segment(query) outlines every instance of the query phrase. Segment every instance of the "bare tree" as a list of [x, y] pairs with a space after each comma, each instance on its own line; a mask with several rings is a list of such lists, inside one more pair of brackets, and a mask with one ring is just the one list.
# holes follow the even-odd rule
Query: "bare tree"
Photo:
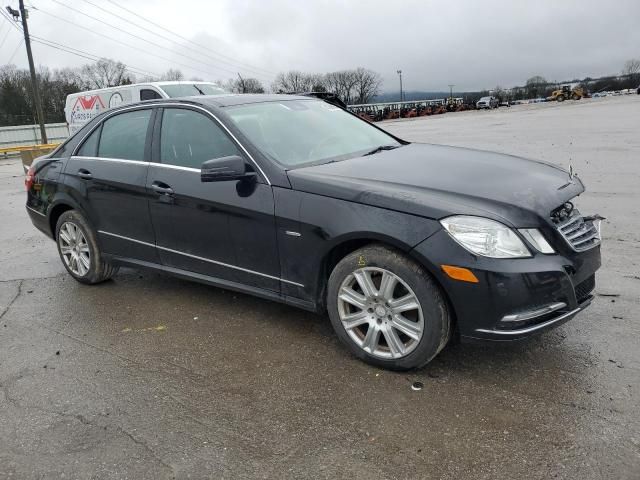
[[316, 92], [329, 92], [335, 94], [346, 103], [367, 103], [377, 95], [382, 84], [382, 80], [379, 74], [370, 70], [361, 67], [354, 70], [344, 70], [323, 74], [311, 74], [298, 71], [291, 71], [278, 74], [272, 86], [272, 91], [285, 93]]
[[377, 73], [367, 69], [360, 67], [352, 72], [355, 80], [354, 91], [354, 102], [360, 104], [365, 103], [369, 103], [374, 97], [378, 95], [382, 80], [381, 76]]
[[169, 69], [161, 76], [161, 80], [170, 81], [179, 81], [184, 80], [184, 75], [180, 70], [176, 69]]
[[528, 97], [537, 97], [540, 93], [544, 92], [549, 82], [545, 78], [541, 76], [537, 75], [529, 78], [526, 82], [526, 89]]
[[246, 78], [238, 74], [238, 79], [230, 79], [225, 82], [217, 82], [221, 85], [227, 90], [234, 93], [265, 93], [265, 88], [259, 80], [255, 78]]
[[353, 103], [353, 100], [356, 95], [355, 88], [358, 82], [356, 75], [354, 70], [344, 70], [342, 71], [332, 72], [325, 75], [325, 84], [328, 91], [334, 93], [347, 104]]
[[99, 60], [94, 64], [86, 65], [81, 68], [81, 75], [86, 88], [96, 88], [96, 89], [116, 86], [130, 84], [135, 81], [135, 77], [126, 71], [126, 67], [123, 63], [104, 58]]
[[283, 73], [279, 73], [276, 77], [272, 85], [272, 90], [275, 92], [287, 93], [306, 92], [311, 91], [319, 76], [312, 74], [308, 74], [298, 71], [293, 70]]
[[548, 84], [548, 81], [542, 76], [537, 75], [529, 78], [526, 82], [526, 86], [537, 85], [544, 85]]
[[627, 76], [635, 83], [640, 80], [640, 59], [634, 59], [636, 58], [626, 61], [624, 66], [622, 70], [622, 74]]

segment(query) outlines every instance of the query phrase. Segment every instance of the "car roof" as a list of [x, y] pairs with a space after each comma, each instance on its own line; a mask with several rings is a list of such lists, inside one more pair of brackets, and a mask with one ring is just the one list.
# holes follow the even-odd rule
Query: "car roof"
[[221, 95], [193, 96], [192, 97], [184, 98], [184, 100], [195, 101], [199, 103], [204, 103], [220, 107], [225, 107], [238, 105], [285, 101], [300, 100], [313, 100], [314, 98], [305, 96], [285, 94], [230, 94], [226, 95]]
[[225, 94], [221, 95], [205, 95], [149, 100], [124, 104], [111, 109], [105, 110], [105, 112], [113, 112], [121, 110], [127, 110], [137, 106], [171, 104], [197, 105], [221, 108], [239, 105], [300, 100], [311, 101], [323, 101], [313, 97], [285, 94]]

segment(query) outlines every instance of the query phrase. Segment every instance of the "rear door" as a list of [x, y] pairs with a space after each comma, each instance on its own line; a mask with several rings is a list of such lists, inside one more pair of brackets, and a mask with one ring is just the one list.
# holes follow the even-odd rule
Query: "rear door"
[[273, 194], [271, 187], [262, 180], [252, 183], [244, 181], [227, 181], [204, 183], [200, 181], [200, 166], [207, 160], [232, 155], [246, 156], [220, 124], [207, 114], [196, 109], [167, 107], [157, 119], [154, 134], [153, 161], [150, 166], [147, 186], [153, 197], [149, 204], [160, 258], [165, 265], [222, 279], [279, 292], [280, 267], [276, 241]]
[[108, 254], [158, 263], [155, 240], [148, 209], [149, 196], [145, 187], [149, 163], [152, 118], [154, 114], [153, 108], [141, 108], [116, 114], [109, 117], [85, 138], [74, 156], [69, 159], [65, 167], [65, 183], [69, 192], [83, 208], [91, 224], [97, 231], [102, 250]]

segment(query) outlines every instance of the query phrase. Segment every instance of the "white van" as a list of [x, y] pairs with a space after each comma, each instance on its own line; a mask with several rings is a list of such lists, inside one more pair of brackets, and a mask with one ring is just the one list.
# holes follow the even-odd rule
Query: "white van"
[[69, 129], [69, 133], [72, 134], [81, 129], [83, 125], [96, 116], [104, 111], [119, 105], [147, 100], [204, 95], [219, 95], [229, 93], [215, 83], [190, 81], [168, 81], [164, 82], [153, 82], [125, 85], [70, 94], [66, 97], [65, 116]]

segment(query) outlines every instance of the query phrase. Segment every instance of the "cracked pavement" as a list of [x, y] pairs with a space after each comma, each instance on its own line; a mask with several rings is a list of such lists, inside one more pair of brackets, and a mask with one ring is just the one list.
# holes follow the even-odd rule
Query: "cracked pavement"
[[[95, 287], [82, 286], [65, 274], [54, 244], [31, 225], [25, 211], [21, 164], [15, 160], [0, 160], [0, 478], [33, 479], [341, 478], [538, 479], [636, 479], [640, 477], [640, 313], [640, 193], [639, 140], [637, 124], [640, 112], [640, 96], [514, 107], [490, 112], [468, 112], [385, 123], [384, 127], [408, 140], [468, 146], [527, 156], [574, 167], [589, 189], [579, 202], [580, 211], [605, 215], [603, 257], [593, 305], [571, 322], [530, 342], [514, 345], [450, 345], [425, 369], [399, 374], [372, 368], [349, 356], [336, 339], [327, 318], [282, 305], [149, 272], [124, 269], [111, 281]], [[421, 392], [410, 389], [413, 381], [425, 383]]]

